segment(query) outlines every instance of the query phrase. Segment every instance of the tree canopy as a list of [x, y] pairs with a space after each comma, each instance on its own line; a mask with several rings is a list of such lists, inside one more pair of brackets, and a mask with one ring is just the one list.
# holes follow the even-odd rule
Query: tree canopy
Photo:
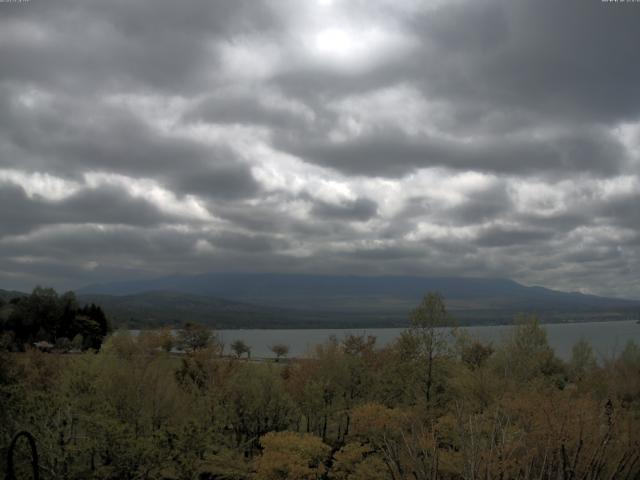
[[66, 347], [71, 345], [73, 339], [80, 338], [73, 346], [80, 349], [99, 349], [104, 338], [111, 330], [110, 324], [103, 310], [95, 304], [80, 306], [73, 292], [67, 292], [61, 295], [51, 288], [36, 287], [30, 295], [14, 299], [10, 304], [11, 309], [6, 322], [0, 322], [0, 335], [5, 338], [5, 342], [10, 343], [12, 349], [23, 350], [26, 345], [31, 345], [38, 341]]
[[[533, 317], [521, 317], [502, 341], [489, 344], [471, 336], [453, 333], [432, 319], [412, 325], [402, 337], [380, 346], [374, 336], [356, 335], [330, 339], [310, 349], [307, 356], [283, 362], [245, 362], [224, 356], [214, 333], [191, 326], [186, 337], [194, 340], [184, 352], [173, 349], [169, 329], [132, 334], [125, 330], [108, 336], [99, 352], [74, 355], [49, 355], [32, 348], [23, 353], [9, 353], [0, 343], [0, 453], [18, 431], [27, 430], [37, 438], [42, 479], [165, 480], [227, 479], [242, 480], [433, 480], [514, 479], [531, 480], [620, 479], [640, 477], [640, 347], [631, 341], [616, 355], [596, 360], [588, 343], [579, 341], [567, 362], [555, 356], [542, 325]], [[439, 332], [447, 332], [446, 344], [431, 349], [423, 343]], [[431, 390], [426, 389], [429, 357], [432, 361]], [[5, 463], [0, 461], [0, 478], [6, 477]]]

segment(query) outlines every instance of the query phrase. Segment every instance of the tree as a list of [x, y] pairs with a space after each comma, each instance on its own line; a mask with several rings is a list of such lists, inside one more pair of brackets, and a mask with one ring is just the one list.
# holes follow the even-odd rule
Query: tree
[[75, 334], [76, 326], [74, 322], [79, 309], [78, 303], [74, 293], [72, 292], [66, 292], [59, 299], [61, 314], [56, 326], [56, 330], [54, 334], [55, 338], [62, 337], [72, 338]]
[[502, 371], [505, 378], [519, 382], [527, 382], [536, 377], [545, 377], [562, 382], [563, 372], [562, 362], [556, 357], [552, 348], [548, 342], [546, 330], [541, 326], [536, 316], [520, 316], [515, 319], [516, 324], [513, 328], [511, 334], [503, 348], [499, 351], [498, 366]]
[[[290, 371], [288, 382], [292, 394], [298, 402], [306, 424], [306, 431], [315, 433], [324, 440], [328, 437], [332, 424], [344, 433], [346, 426], [340, 424], [348, 421], [348, 415], [344, 415], [348, 399], [349, 369], [347, 359], [342, 346], [335, 336], [331, 336], [323, 344], [317, 345], [306, 360], [296, 363]], [[337, 420], [338, 424], [333, 423]]]
[[82, 308], [78, 310], [77, 314], [85, 316], [91, 319], [97, 324], [98, 328], [97, 330], [99, 334], [102, 338], [112, 331], [110, 323], [103, 310], [99, 306], [92, 303], [91, 305], [86, 305]]
[[590, 344], [584, 339], [582, 339], [573, 346], [571, 358], [569, 362], [569, 375], [573, 381], [580, 381], [584, 379], [586, 375], [592, 372], [597, 366], [597, 362]]
[[239, 358], [246, 353], [249, 358], [250, 356], [251, 349], [242, 339], [236, 339], [230, 346], [231, 350], [235, 353], [238, 359]]
[[409, 331], [410, 336], [416, 341], [417, 352], [424, 360], [426, 364], [426, 370], [424, 379], [426, 399], [428, 403], [431, 399], [434, 373], [434, 365], [436, 357], [448, 350], [449, 346], [448, 338], [452, 333], [444, 328], [452, 325], [453, 320], [446, 308], [444, 299], [438, 292], [429, 292], [423, 299], [421, 303], [411, 314], [410, 319], [411, 323]]
[[187, 352], [192, 352], [205, 349], [209, 347], [214, 343], [215, 335], [211, 329], [199, 324], [188, 322], [184, 326], [177, 334], [177, 345], [183, 350]]
[[640, 347], [634, 340], [629, 340], [621, 353], [615, 360], [611, 366], [610, 375], [613, 382], [619, 398], [626, 403], [640, 403], [640, 375], [637, 374], [640, 372]]
[[9, 319], [0, 329], [12, 332], [16, 349], [23, 349], [25, 344], [30, 344], [37, 340], [43, 340], [54, 344], [58, 338], [73, 338], [79, 334], [83, 336], [85, 341], [84, 348], [99, 349], [105, 336], [109, 333], [110, 329], [109, 321], [100, 307], [94, 304], [80, 307], [73, 292], [67, 292], [60, 296], [51, 288], [36, 287], [30, 295], [18, 298], [11, 304], [10, 309]]
[[84, 315], [77, 315], [74, 320], [74, 331], [77, 331], [83, 337], [84, 341], [82, 346], [82, 350], [89, 349], [99, 350], [104, 337], [100, 325], [94, 320], [88, 316]]
[[281, 374], [281, 369], [275, 368], [273, 364], [241, 364], [237, 362], [216, 362], [220, 364], [224, 363], [233, 369], [224, 383], [225, 387], [224, 412], [226, 419], [226, 423], [234, 437], [236, 448], [244, 448], [247, 454], [257, 447], [259, 438], [269, 432], [284, 430], [289, 426], [295, 409], [291, 398], [286, 390]]
[[320, 438], [309, 434], [300, 434], [287, 431], [282, 432], [271, 432], [261, 437], [260, 443], [263, 448], [263, 454], [256, 462], [256, 480], [315, 480], [323, 477], [327, 470], [325, 464], [328, 460], [331, 449], [328, 445], [324, 444]]
[[278, 362], [282, 356], [283, 357], [284, 357], [288, 355], [289, 351], [289, 346], [285, 344], [278, 343], [269, 347], [272, 352], [276, 355], [276, 362]]
[[16, 343], [21, 347], [25, 344], [30, 344], [36, 340], [46, 340], [53, 343], [56, 337], [62, 312], [59, 298], [54, 289], [37, 286], [30, 295], [20, 299], [15, 305], [5, 328], [14, 331]]
[[634, 340], [629, 340], [626, 345], [624, 349], [620, 355], [620, 361], [635, 366], [640, 367], [640, 347]]
[[482, 367], [489, 358], [493, 354], [494, 350], [492, 346], [488, 344], [485, 344], [479, 341], [475, 341], [463, 347], [461, 353], [461, 359], [470, 369], [474, 370]]
[[72, 349], [80, 351], [83, 347], [84, 341], [82, 334], [76, 334], [72, 340], [70, 345]]
[[335, 453], [333, 465], [329, 474], [329, 478], [333, 480], [385, 480], [389, 478], [388, 468], [380, 456], [372, 445], [356, 442], [347, 444]]
[[377, 337], [370, 335], [360, 335], [348, 334], [342, 342], [344, 351], [347, 355], [360, 357], [369, 356], [374, 352]]

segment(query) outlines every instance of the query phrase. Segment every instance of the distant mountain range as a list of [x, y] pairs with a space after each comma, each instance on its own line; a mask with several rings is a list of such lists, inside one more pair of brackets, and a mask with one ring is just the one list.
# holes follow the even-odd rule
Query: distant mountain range
[[612, 320], [637, 317], [640, 310], [640, 301], [629, 300], [563, 292], [540, 287], [528, 287], [508, 279], [483, 278], [395, 276], [362, 276], [216, 273], [196, 275], [174, 275], [151, 280], [115, 282], [91, 285], [76, 291], [81, 302], [97, 302], [118, 322], [134, 326], [182, 323], [189, 320], [203, 322], [219, 328], [291, 328], [403, 326], [407, 324], [409, 313], [428, 291], [438, 291], [444, 296], [451, 311], [461, 323], [509, 323], [517, 313], [534, 313], [544, 321], [569, 321]]
[[[629, 300], [557, 291], [541, 287], [528, 287], [507, 279], [484, 278], [394, 276], [339, 276], [276, 274], [215, 274], [169, 276], [151, 280], [118, 282], [90, 285], [76, 291], [79, 302], [100, 304], [116, 326], [135, 328], [165, 325], [181, 325], [188, 321], [203, 323], [216, 328], [341, 328], [403, 327], [407, 325], [410, 312], [427, 292], [438, 291], [445, 297], [449, 309], [460, 324], [487, 324], [510, 323], [518, 313], [536, 314], [543, 321], [552, 322], [639, 319], [640, 301]], [[0, 290], [0, 321], [7, 318], [11, 310], [8, 300], [26, 293]]]

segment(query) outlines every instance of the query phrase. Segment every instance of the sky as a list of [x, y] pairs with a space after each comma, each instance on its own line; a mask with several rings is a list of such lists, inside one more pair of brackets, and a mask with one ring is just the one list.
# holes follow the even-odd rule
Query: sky
[[171, 0], [25, 0], [0, 3], [0, 288], [28, 290], [38, 283], [64, 290], [96, 282], [150, 278], [177, 273], [232, 272], [287, 272], [325, 274], [507, 277], [529, 285], [640, 299], [640, 3], [591, 0]]

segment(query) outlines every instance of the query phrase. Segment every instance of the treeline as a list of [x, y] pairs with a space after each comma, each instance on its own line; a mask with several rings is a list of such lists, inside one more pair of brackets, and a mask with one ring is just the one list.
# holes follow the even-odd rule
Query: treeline
[[342, 341], [333, 339], [315, 347], [308, 358], [283, 362], [251, 362], [245, 359], [222, 357], [218, 340], [193, 326], [181, 339], [190, 351], [179, 357], [169, 353], [171, 340], [167, 330], [142, 332], [137, 338], [123, 331], [108, 337], [100, 352], [66, 357], [29, 350], [24, 354], [1, 354], [0, 383], [1, 416], [0, 445], [7, 445], [14, 432], [25, 429], [33, 433], [38, 442], [42, 479], [293, 479], [379, 480], [484, 479], [634, 479], [640, 477], [640, 348], [631, 341], [616, 357], [596, 359], [587, 342], [578, 342], [568, 362], [557, 358], [547, 342], [545, 330], [532, 318], [522, 318], [501, 344], [486, 344], [454, 330], [437, 328], [452, 322], [439, 295], [428, 295], [411, 316], [411, 326], [392, 344], [379, 349], [373, 336], [348, 336]]
[[20, 351], [39, 342], [39, 345], [62, 351], [91, 349], [98, 350], [104, 338], [110, 331], [110, 324], [101, 307], [94, 304], [80, 306], [73, 292], [67, 292], [61, 295], [51, 288], [36, 287], [31, 294], [13, 298], [0, 307], [3, 311], [0, 317], [0, 346], [7, 350]]

